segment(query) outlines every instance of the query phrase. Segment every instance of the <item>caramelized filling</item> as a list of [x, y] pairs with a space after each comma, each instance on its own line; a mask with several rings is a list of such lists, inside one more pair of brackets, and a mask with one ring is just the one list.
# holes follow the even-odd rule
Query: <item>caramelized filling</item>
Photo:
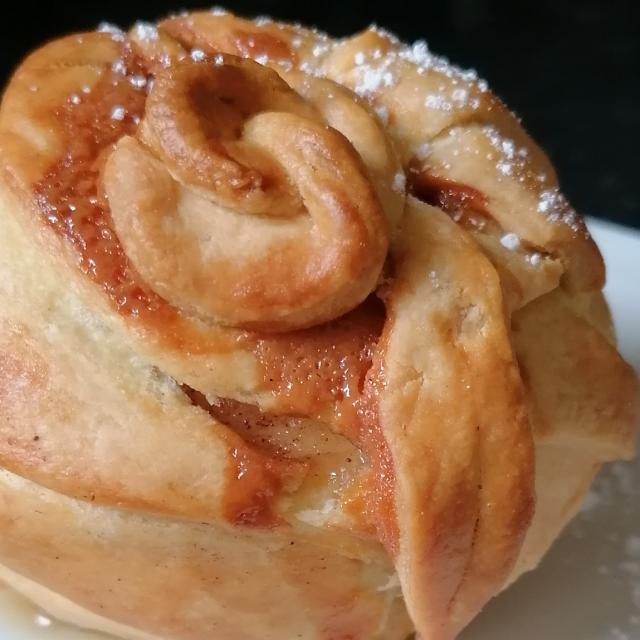
[[384, 348], [377, 352], [374, 364], [367, 376], [359, 408], [359, 428], [358, 441], [369, 464], [369, 469], [348, 497], [344, 506], [352, 513], [362, 513], [365, 520], [374, 531], [379, 539], [392, 556], [396, 555], [399, 549], [399, 532], [396, 514], [395, 494], [396, 482], [394, 465], [391, 451], [383, 433], [380, 422], [378, 397], [380, 390], [385, 386], [383, 357]]
[[[193, 403], [206, 411], [218, 422], [228, 427], [224, 437], [228, 440], [231, 463], [228, 469], [223, 510], [227, 520], [235, 525], [254, 526], [274, 526], [282, 523], [273, 506], [283, 491], [292, 492], [298, 490], [306, 477], [315, 474], [325, 486], [330, 483], [360, 533], [379, 539], [392, 554], [398, 551], [398, 532], [395, 511], [395, 477], [392, 456], [379, 424], [376, 393], [383, 383], [382, 367], [378, 362], [368, 374], [356, 413], [357, 419], [353, 434], [354, 443], [365, 456], [367, 464], [362, 467], [340, 437], [327, 432], [321, 424], [304, 418], [262, 412], [258, 407], [225, 398], [208, 399], [196, 390], [183, 385], [183, 390]], [[353, 467], [346, 471], [344, 463]]]
[[[143, 115], [146, 92], [131, 85], [126, 74], [106, 69], [104, 75], [79, 104], [67, 103], [58, 108], [56, 114], [65, 138], [67, 153], [54, 164], [35, 189], [37, 201], [49, 224], [70, 242], [78, 257], [79, 268], [101, 286], [121, 313], [135, 316], [151, 311], [157, 311], [162, 302], [140, 279], [129, 262], [115, 233], [107, 204], [98, 189], [101, 166], [107, 152], [122, 136], [135, 134], [138, 120]], [[127, 45], [122, 47], [122, 61], [128, 74], [146, 75], [146, 71]], [[114, 114], [114, 108], [123, 110]]]
[[459, 224], [469, 230], [483, 230], [496, 224], [487, 209], [487, 201], [484, 194], [470, 186], [454, 181], [432, 175], [426, 170], [412, 167], [409, 171], [409, 188], [412, 195], [426, 203], [441, 209]]
[[277, 400], [277, 410], [283, 413], [302, 414], [328, 422], [353, 440], [357, 438], [360, 420], [358, 413], [367, 373], [372, 365], [374, 352], [385, 321], [384, 304], [373, 294], [361, 305], [349, 313], [329, 323], [303, 330], [256, 340], [255, 353], [262, 367], [262, 374], [267, 387], [271, 389]]
[[[306, 418], [268, 413], [262, 411], [257, 406], [226, 398], [215, 398], [207, 400], [203, 397], [197, 404], [202, 407], [206, 401], [206, 408], [210, 415], [230, 428], [252, 446], [266, 451], [275, 456], [287, 459], [300, 460], [325, 453], [331, 447], [324, 445], [330, 438], [319, 429], [319, 425]], [[192, 399], [197, 392], [190, 389], [188, 394]]]
[[[257, 432], [250, 445], [232, 429], [221, 429], [220, 434], [226, 439], [229, 449], [229, 456], [232, 461], [227, 470], [226, 484], [224, 492], [223, 514], [227, 521], [235, 525], [262, 527], [276, 526], [281, 521], [274, 511], [274, 502], [280, 495], [283, 489], [293, 490], [300, 483], [306, 471], [307, 464], [304, 460], [286, 459], [269, 451], [268, 441]], [[251, 421], [245, 424], [255, 426], [261, 423], [266, 427], [273, 423], [268, 416], [257, 416], [258, 409], [230, 401], [225, 401], [219, 405], [209, 403], [203, 394], [187, 386], [183, 386], [183, 390], [192, 403], [208, 412], [217, 420], [242, 421], [242, 412], [251, 416]]]
[[[392, 457], [381, 427], [378, 412], [378, 394], [385, 381], [383, 364], [384, 344], [379, 342], [386, 316], [384, 305], [376, 296], [370, 296], [367, 301], [345, 316], [325, 325], [257, 341], [255, 352], [262, 366], [265, 379], [275, 395], [278, 413], [307, 416], [330, 424], [332, 429], [346, 436], [362, 451], [367, 460], [368, 468], [352, 485], [343, 498], [344, 506], [357, 522], [364, 533], [377, 536], [391, 553], [397, 552], [398, 534], [395, 507], [395, 475]], [[211, 414], [226, 424], [238, 424], [237, 406], [222, 400], [220, 405]], [[255, 414], [257, 409], [243, 405], [240, 422]], [[255, 431], [248, 436], [245, 429], [243, 437], [250, 439], [256, 436]], [[288, 452], [275, 452], [280, 456]]]

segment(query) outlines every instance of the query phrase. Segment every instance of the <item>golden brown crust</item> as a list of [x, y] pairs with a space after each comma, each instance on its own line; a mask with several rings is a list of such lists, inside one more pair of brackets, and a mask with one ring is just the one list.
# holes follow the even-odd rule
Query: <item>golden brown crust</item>
[[382, 427], [391, 447], [399, 483], [397, 494], [400, 530], [407, 532], [398, 562], [409, 611], [425, 637], [452, 637], [502, 584], [511, 571], [533, 513], [533, 445], [524, 403], [524, 393], [506, 329], [501, 291], [497, 275], [478, 247], [443, 212], [410, 200], [394, 253], [397, 257], [395, 283], [388, 302], [391, 319], [384, 358], [387, 384], [380, 392]]
[[367, 95], [388, 117], [390, 134], [397, 140], [410, 183], [414, 174], [426, 174], [476, 189], [485, 197], [487, 210], [505, 234], [514, 233], [521, 240], [544, 252], [561, 258], [565, 265], [565, 285], [577, 290], [599, 288], [604, 284], [604, 267], [595, 243], [591, 240], [584, 224], [560, 194], [554, 169], [545, 155], [520, 126], [517, 120], [485, 86], [472, 75], [453, 68], [429, 52], [423, 43], [406, 48], [387, 34], [371, 29], [336, 46], [323, 62], [323, 70], [330, 77]]
[[598, 443], [600, 462], [629, 457], [633, 449], [640, 400], [635, 372], [605, 337], [586, 320], [574, 312], [570, 298], [560, 291], [556, 291], [528, 305], [514, 316], [513, 337], [522, 375], [530, 390], [530, 407], [538, 441], [551, 439], [558, 444], [566, 439], [566, 443], [577, 449], [584, 445], [589, 448]]
[[574, 510], [600, 464], [631, 454], [639, 410], [637, 379], [615, 348], [602, 287], [603, 262], [583, 223], [562, 197], [550, 161], [482, 82], [435, 57], [420, 43], [410, 49], [376, 28], [340, 42], [301, 27], [197, 12], [120, 33], [93, 33], [61, 39], [30, 55], [12, 78], [0, 108], [0, 297], [11, 302], [0, 313], [0, 564], [127, 631], [175, 640], [201, 640], [215, 629], [220, 638], [402, 639], [413, 626], [425, 640], [449, 640], [510, 580], [535, 565]]
[[[281, 640], [283, 630], [311, 638], [329, 638], [349, 632], [356, 637], [403, 640], [411, 628], [394, 591], [384, 590], [393, 569], [378, 550], [332, 547], [328, 539], [316, 541], [299, 530], [293, 538], [285, 531], [238, 532], [223, 525], [186, 524], [74, 501], [43, 489], [5, 471], [0, 472], [1, 526], [0, 552], [8, 567], [57, 591], [82, 607], [161, 638], [198, 640], [214, 632], [220, 637], [235, 640], [250, 637]], [[277, 575], [277, 588], [264, 588], [267, 581]], [[396, 626], [387, 628], [387, 618]]]

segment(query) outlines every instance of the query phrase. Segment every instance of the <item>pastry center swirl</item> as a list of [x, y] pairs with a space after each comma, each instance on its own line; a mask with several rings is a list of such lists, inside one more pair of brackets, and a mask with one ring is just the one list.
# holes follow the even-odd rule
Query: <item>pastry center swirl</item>
[[376, 287], [388, 250], [390, 228], [365, 161], [345, 135], [327, 124], [320, 109], [291, 88], [276, 72], [248, 60], [220, 55], [212, 63], [183, 62], [158, 72], [147, 100], [144, 117], [136, 136], [121, 137], [105, 166], [103, 180], [118, 237], [135, 268], [157, 293], [184, 311], [221, 325], [276, 331], [313, 326], [333, 319], [358, 306]]

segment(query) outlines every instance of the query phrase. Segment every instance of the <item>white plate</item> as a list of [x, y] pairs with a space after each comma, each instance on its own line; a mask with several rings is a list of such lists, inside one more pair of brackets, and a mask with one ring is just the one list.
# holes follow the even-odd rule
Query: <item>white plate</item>
[[[526, 576], [493, 602], [463, 635], [463, 640], [638, 640], [640, 634], [640, 460], [632, 464], [616, 463], [601, 475], [586, 501], [585, 508], [555, 545], [538, 570]], [[590, 226], [607, 260], [609, 281], [606, 291], [613, 310], [622, 351], [640, 372], [640, 233], [611, 224], [591, 221]], [[5, 590], [0, 592], [0, 640], [96, 640], [105, 636], [73, 629], [51, 621], [19, 597]]]

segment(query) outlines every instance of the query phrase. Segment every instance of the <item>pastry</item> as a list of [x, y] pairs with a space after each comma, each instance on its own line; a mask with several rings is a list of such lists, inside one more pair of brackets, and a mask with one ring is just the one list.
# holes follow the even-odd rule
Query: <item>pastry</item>
[[126, 33], [109, 26], [49, 43], [26, 58], [7, 86], [0, 111], [0, 480], [0, 578], [62, 620], [130, 639], [219, 640], [403, 640], [413, 633], [424, 640], [453, 639], [491, 597], [538, 562], [575, 510], [602, 463], [631, 456], [638, 417], [638, 382], [617, 351], [602, 287], [604, 264], [581, 219], [561, 194], [551, 163], [483, 81], [431, 54], [422, 42], [408, 47], [377, 27], [345, 40], [264, 19], [250, 21], [219, 11], [174, 16], [155, 25], [139, 23]]

